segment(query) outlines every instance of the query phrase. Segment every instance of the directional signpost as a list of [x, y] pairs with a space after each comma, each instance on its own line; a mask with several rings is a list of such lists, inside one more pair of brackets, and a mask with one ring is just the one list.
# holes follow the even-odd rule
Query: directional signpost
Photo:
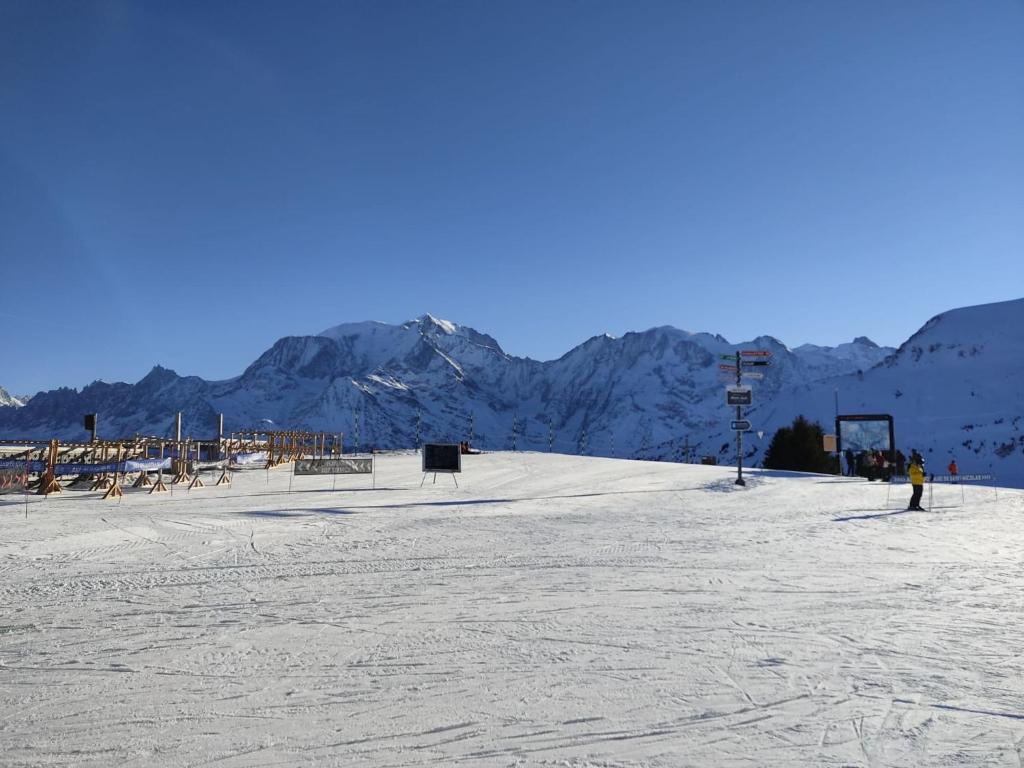
[[726, 405], [736, 407], [736, 417], [729, 425], [736, 434], [737, 476], [735, 483], [742, 486], [746, 484], [742, 476], [742, 434], [751, 430], [751, 422], [743, 418], [742, 407], [752, 405], [752, 388], [742, 383], [742, 378], [753, 379], [763, 379], [763, 373], [743, 370], [752, 367], [766, 367], [770, 365], [771, 350], [741, 350], [732, 355], [721, 355], [721, 359], [729, 361], [729, 365], [719, 364], [721, 371], [735, 372], [735, 386], [728, 387], [726, 391]]

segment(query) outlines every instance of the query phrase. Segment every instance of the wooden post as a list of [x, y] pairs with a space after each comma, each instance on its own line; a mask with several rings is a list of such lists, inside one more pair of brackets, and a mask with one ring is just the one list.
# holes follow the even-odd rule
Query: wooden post
[[[111, 484], [107, 473], [103, 472], [97, 476], [90, 489], [91, 490], [104, 490], [109, 489]], [[108, 457], [108, 447], [105, 443], [103, 447], [101, 459], [102, 464], [106, 464]]]
[[102, 498], [104, 499], [113, 498], [120, 498], [124, 495], [121, 486], [118, 480], [118, 475], [117, 466], [121, 460], [121, 450], [122, 446], [118, 444], [116, 451], [114, 472], [112, 481], [108, 489]]
[[47, 468], [40, 482], [38, 493], [40, 495], [48, 495], [51, 493], [61, 493], [62, 489], [57, 480], [55, 474], [55, 466], [57, 457], [59, 450], [59, 443], [57, 439], [50, 440], [49, 453], [47, 460]]
[[[149, 492], [150, 494], [160, 492], [166, 492], [168, 490], [163, 480], [163, 471], [162, 466], [158, 471], [157, 480]], [[159, 457], [161, 461], [164, 459], [165, 449], [165, 443], [161, 440], [159, 444]]]

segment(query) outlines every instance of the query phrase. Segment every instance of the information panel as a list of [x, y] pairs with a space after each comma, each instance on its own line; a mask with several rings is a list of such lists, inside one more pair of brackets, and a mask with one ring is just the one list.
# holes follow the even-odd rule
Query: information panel
[[422, 452], [422, 465], [424, 473], [438, 473], [442, 472], [455, 473], [461, 473], [461, 447], [457, 444], [424, 444]]
[[299, 459], [294, 462], [294, 475], [303, 475], [373, 474], [373, 458], [334, 457], [319, 459]]
[[878, 450], [891, 455], [895, 449], [893, 416], [886, 414], [850, 414], [836, 416], [837, 451], [851, 450], [855, 453]]

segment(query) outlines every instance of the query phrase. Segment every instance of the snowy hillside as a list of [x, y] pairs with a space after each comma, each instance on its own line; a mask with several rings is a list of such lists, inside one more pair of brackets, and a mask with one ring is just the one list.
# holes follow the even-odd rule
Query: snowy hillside
[[727, 468], [521, 453], [467, 456], [457, 489], [447, 476], [421, 486], [419, 456], [378, 456], [377, 491], [363, 478], [342, 478], [290, 477], [286, 469], [240, 473], [233, 485], [155, 496], [128, 487], [122, 503], [102, 502], [100, 492], [72, 491], [50, 498], [0, 496], [0, 679], [4, 766], [285, 766], [538, 768], [556, 766], [1014, 766], [1021, 758], [1024, 658], [1020, 653], [1024, 493], [986, 487], [939, 486], [930, 496], [932, 512], [904, 513], [907, 489], [852, 479], [754, 472], [741, 490]]
[[21, 408], [0, 407], [0, 436], [82, 438], [81, 414], [99, 412], [101, 435], [170, 434], [176, 411], [184, 411], [186, 432], [196, 436], [212, 436], [220, 412], [229, 431], [267, 425], [344, 432], [350, 447], [410, 447], [423, 440], [469, 440], [487, 449], [531, 449], [594, 455], [680, 460], [687, 448], [690, 456], [712, 455], [722, 462], [734, 462], [734, 436], [728, 429], [733, 414], [724, 405], [724, 386], [734, 377], [720, 368], [737, 349], [771, 350], [771, 367], [756, 369], [765, 378], [751, 381], [756, 396], [749, 417], [762, 436], [750, 435], [743, 446], [749, 464], [760, 462], [773, 431], [802, 413], [831, 429], [837, 394], [841, 413], [893, 413], [899, 445], [919, 448], [944, 464], [954, 453], [965, 471], [994, 471], [1005, 483], [1024, 485], [1021, 390], [1012, 386], [1024, 369], [1024, 304], [1023, 300], [950, 311], [933, 319], [897, 350], [880, 347], [864, 337], [836, 347], [805, 345], [792, 349], [770, 335], [735, 344], [720, 336], [661, 327], [617, 337], [595, 336], [556, 360], [544, 362], [510, 356], [490, 335], [428, 315], [401, 325], [370, 322], [338, 325], [313, 336], [281, 338], [238, 377], [220, 382], [182, 376], [158, 366], [135, 385], [97, 382], [80, 391], [62, 389], [41, 393]]
[[913, 447], [921, 451], [931, 472], [943, 472], [950, 459], [955, 457], [962, 472], [994, 472], [1003, 484], [1024, 487], [1024, 388], [1020, 384], [1024, 369], [1024, 299], [953, 310], [934, 317], [880, 365], [858, 372], [792, 388], [751, 413], [760, 428], [772, 431], [792, 419], [792, 414], [801, 413], [831, 427], [837, 393], [840, 413], [886, 413], [894, 415], [897, 444], [905, 449]]

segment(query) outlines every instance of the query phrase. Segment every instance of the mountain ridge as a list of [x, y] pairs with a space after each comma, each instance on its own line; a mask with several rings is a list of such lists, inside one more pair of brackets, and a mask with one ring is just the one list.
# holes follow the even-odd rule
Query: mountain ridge
[[[95, 382], [79, 391], [63, 388], [38, 394], [25, 405], [0, 407], [0, 433], [16, 437], [82, 437], [81, 415], [101, 412], [101, 434], [168, 434], [176, 412], [182, 411], [195, 436], [210, 436], [218, 412], [224, 414], [228, 431], [274, 426], [344, 432], [360, 447], [409, 447], [422, 440], [471, 440], [490, 449], [512, 448], [679, 460], [684, 445], [727, 462], [733, 447], [723, 388], [735, 378], [723, 357], [752, 346], [772, 353], [771, 366], [757, 369], [765, 378], [752, 381], [756, 401], [748, 411], [757, 431], [768, 435], [800, 413], [829, 425], [838, 399], [856, 412], [894, 412], [899, 436], [935, 450], [958, 445], [995, 467], [990, 457], [1005, 458], [1024, 445], [1010, 426], [1020, 410], [1019, 397], [1006, 399], [990, 379], [993, 359], [1012, 368], [1024, 348], [1023, 299], [951, 310], [933, 317], [898, 348], [881, 347], [863, 335], [832, 348], [806, 344], [792, 349], [768, 334], [736, 345], [719, 335], [660, 326], [614, 338], [605, 333], [588, 338], [556, 359], [543, 362], [507, 354], [491, 335], [427, 314], [397, 326], [373, 321], [338, 324], [314, 335], [279, 338], [238, 376], [214, 382], [156, 366], [135, 384]], [[748, 461], [758, 462], [768, 444], [766, 439], [744, 441]], [[974, 424], [967, 439], [959, 433], [965, 424]]]

